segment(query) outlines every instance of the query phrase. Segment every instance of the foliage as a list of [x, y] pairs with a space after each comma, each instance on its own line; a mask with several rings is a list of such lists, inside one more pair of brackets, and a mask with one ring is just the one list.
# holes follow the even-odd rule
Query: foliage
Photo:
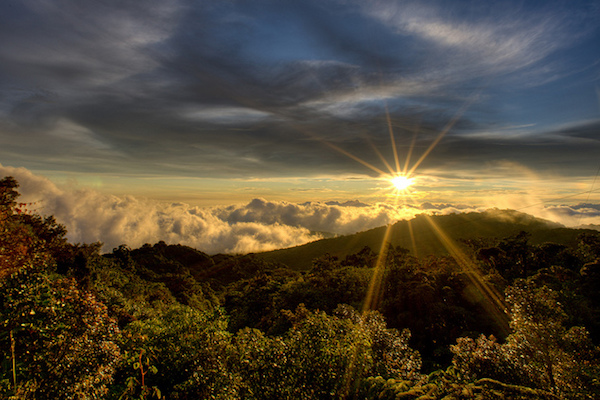
[[242, 393], [243, 398], [256, 399], [332, 399], [343, 398], [354, 390], [355, 385], [367, 374], [372, 364], [372, 358], [368, 336], [362, 327], [348, 319], [328, 315], [322, 312], [312, 312], [301, 306], [294, 312], [286, 312], [287, 316], [293, 323], [293, 327], [283, 336], [269, 338], [258, 330], [244, 329], [237, 334], [234, 340], [236, 352], [233, 364], [237, 369], [244, 382]]
[[64, 237], [66, 230], [51, 217], [43, 219], [36, 215], [22, 214], [17, 201], [16, 182], [11, 178], [5, 178], [0, 183], [0, 227], [2, 234], [0, 238], [0, 317], [0, 347], [4, 349], [11, 348], [11, 355], [3, 356], [1, 374], [3, 394], [25, 399], [88, 398], [100, 398], [107, 392], [120, 352], [115, 340], [120, 333], [114, 320], [108, 315], [106, 307], [91, 293], [80, 288], [74, 279], [57, 276], [52, 273], [56, 264], [55, 258], [67, 245]]
[[[120, 356], [120, 352], [115, 340], [119, 333], [116, 323], [108, 316], [106, 307], [91, 294], [78, 289], [74, 280], [63, 278], [52, 278], [45, 274], [29, 270], [23, 270], [0, 282], [0, 314], [2, 339], [0, 344], [4, 349], [9, 347], [6, 339], [10, 332], [14, 338], [16, 350], [15, 354], [16, 364], [17, 387], [12, 387], [12, 393], [19, 398], [46, 399], [75, 398], [79, 396], [100, 397], [105, 394]], [[10, 372], [2, 371], [4, 377]]]
[[345, 266], [341, 265], [335, 260], [325, 258], [316, 260], [315, 266], [311, 272], [304, 275], [303, 279], [298, 279], [283, 286], [274, 298], [275, 308], [284, 309], [293, 309], [301, 303], [312, 309], [319, 309], [331, 313], [339, 304], [347, 304], [359, 309], [365, 298], [370, 281], [373, 275], [373, 269], [363, 266], [359, 267]]
[[371, 355], [373, 363], [368, 375], [408, 380], [415, 380], [420, 379], [421, 359], [419, 352], [412, 349], [409, 344], [411, 333], [407, 328], [400, 332], [396, 329], [388, 328], [384, 316], [376, 311], [370, 311], [360, 314], [351, 307], [344, 305], [339, 305], [334, 312], [335, 316], [350, 320], [359, 326], [362, 331], [366, 334], [370, 342]]
[[124, 271], [129, 271], [139, 278], [154, 283], [160, 283], [164, 285], [177, 302], [201, 309], [211, 309], [216, 302], [214, 295], [208, 284], [201, 281], [203, 269], [213, 265], [212, 260], [205, 254], [185, 246], [177, 245], [168, 245], [162, 241], [152, 246], [147, 244], [138, 249], [132, 250], [126, 245], [121, 245], [113, 250], [112, 254], [106, 256], [113, 261]]
[[235, 385], [227, 369], [224, 354], [229, 342], [229, 335], [226, 331], [226, 321], [223, 315], [218, 309], [213, 311], [200, 311], [184, 305], [172, 305], [160, 315], [143, 321], [131, 322], [124, 331], [124, 342], [122, 346], [131, 361], [119, 370], [119, 379], [125, 381], [135, 372], [134, 379], [141, 371], [142, 364], [137, 359], [141, 353], [149, 360], [152, 370], [156, 369], [155, 373], [146, 377], [143, 385], [139, 379], [136, 390], [143, 392], [145, 387], [155, 387], [162, 393], [169, 393], [172, 397], [191, 398], [204, 398], [210, 395], [227, 397], [234, 392]]
[[355, 398], [368, 400], [437, 399], [452, 400], [456, 399], [465, 400], [503, 400], [507, 399], [516, 400], [557, 400], [561, 398], [548, 392], [523, 386], [505, 383], [487, 378], [483, 378], [473, 382], [462, 381], [452, 366], [445, 370], [435, 371], [417, 383], [395, 379], [385, 379], [379, 376], [366, 378], [362, 383]]
[[143, 399], [150, 397], [162, 398], [162, 392], [155, 386], [150, 387], [146, 385], [146, 377], [149, 373], [156, 374], [158, 370], [155, 365], [152, 364], [153, 357], [147, 353], [145, 349], [140, 349], [138, 353], [133, 353], [130, 357], [126, 357], [127, 365], [131, 366], [135, 371], [139, 373], [138, 377], [132, 375], [126, 379], [127, 387], [119, 399], [123, 399], [138, 398], [136, 395], [139, 387], [139, 398]]
[[[572, 247], [564, 243], [532, 243], [535, 236], [513, 230], [536, 221], [520, 221], [506, 238], [483, 237], [465, 240], [473, 264], [467, 268], [450, 257], [415, 258], [404, 249], [392, 245], [383, 260], [363, 242], [355, 254], [328, 255], [323, 251], [312, 263], [312, 269], [299, 272], [257, 256], [208, 255], [188, 247], [160, 242], [133, 250], [124, 244], [101, 256], [101, 243], [71, 244], [66, 239], [66, 229], [52, 218], [25, 211], [26, 204], [18, 203], [18, 183], [10, 177], [0, 180], [0, 349], [0, 397], [22, 398], [195, 399], [398, 399], [402, 398], [493, 399], [584, 399], [600, 397], [600, 350], [593, 344], [600, 339], [599, 236], [588, 232]], [[499, 335], [496, 321], [485, 312], [484, 298], [471, 280], [474, 273], [481, 284], [505, 292], [511, 318], [511, 335]], [[360, 312], [374, 277], [381, 277], [375, 309]], [[324, 251], [328, 245], [348, 243], [348, 239], [337, 238], [320, 244]], [[377, 238], [381, 229], [359, 237]], [[445, 223], [460, 221], [460, 217], [440, 218]], [[572, 237], [574, 232], [560, 232], [556, 234]], [[466, 227], [454, 229], [465, 234]]]
[[521, 281], [507, 290], [507, 300], [511, 306], [511, 323], [512, 333], [503, 344], [498, 344], [493, 337], [488, 338], [481, 336], [475, 341], [468, 338], [459, 339], [456, 345], [451, 347], [454, 354], [453, 363], [467, 381], [486, 377], [539, 389], [561, 396], [586, 399], [600, 395], [600, 387], [597, 376], [600, 376], [599, 349], [594, 346], [586, 330], [581, 327], [565, 328], [564, 323], [566, 317], [555, 293], [544, 286], [540, 287]]
[[270, 276], [261, 274], [251, 279], [241, 281], [229, 288], [225, 294], [223, 304], [225, 309], [230, 316], [230, 324], [229, 329], [234, 332], [245, 327], [256, 328], [266, 330], [272, 325], [278, 311], [274, 305], [274, 296], [280, 291], [281, 281]]
[[584, 263], [594, 262], [600, 260], [600, 239], [597, 235], [585, 234], [580, 236], [577, 250], [578, 254], [583, 260]]
[[5, 177], [0, 182], [0, 281], [8, 277], [22, 268], [38, 263], [46, 268], [50, 268], [51, 264], [47, 255], [35, 250], [41, 245], [41, 240], [34, 235], [30, 226], [23, 224], [20, 219], [21, 211], [16, 200], [20, 194], [17, 192], [18, 184], [14, 178], [10, 177]]

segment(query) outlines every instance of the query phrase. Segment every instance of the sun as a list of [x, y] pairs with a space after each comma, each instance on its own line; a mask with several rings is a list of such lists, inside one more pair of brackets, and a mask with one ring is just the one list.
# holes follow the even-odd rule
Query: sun
[[406, 191], [410, 186], [414, 184], [414, 178], [410, 178], [404, 175], [398, 175], [391, 178], [389, 178], [389, 182], [392, 184], [393, 188], [397, 190], [398, 191]]

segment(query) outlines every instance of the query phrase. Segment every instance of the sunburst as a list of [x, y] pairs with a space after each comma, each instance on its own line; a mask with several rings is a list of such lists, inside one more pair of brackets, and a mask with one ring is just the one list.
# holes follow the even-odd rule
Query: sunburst
[[404, 192], [408, 190], [410, 186], [411, 186], [415, 183], [415, 179], [401, 174], [397, 175], [387, 179], [392, 186], [392, 188], [398, 192]]
[[[415, 192], [411, 187], [416, 184], [418, 179], [414, 173], [465, 111], [472, 101], [468, 101], [455, 115], [440, 132], [434, 140], [411, 166], [411, 156], [415, 147], [416, 137], [416, 131], [405, 158], [404, 166], [402, 169], [396, 145], [391, 118], [386, 104], [385, 111], [390, 138], [390, 143], [394, 158], [393, 167], [374, 145], [373, 149], [389, 172], [384, 171], [361, 158], [350, 153], [332, 144], [326, 143], [331, 147], [377, 173], [380, 180], [386, 181], [390, 186], [386, 189], [392, 192], [395, 205], [411, 199]], [[432, 218], [427, 218], [432, 230], [457, 264], [463, 270], [473, 286], [482, 296], [485, 310], [492, 316], [503, 333], [508, 332], [508, 324], [505, 305], [503, 297], [498, 293], [493, 285], [488, 284], [478, 267], [467, 255], [463, 253], [453, 238], [442, 230]], [[379, 252], [362, 306], [362, 313], [378, 308], [383, 295], [385, 273], [388, 255], [393, 235], [393, 224], [388, 224], [386, 228]], [[417, 239], [413, 233], [411, 221], [408, 221], [409, 232], [415, 255], [417, 248]], [[352, 367], [349, 367], [346, 375], [350, 376]], [[348, 379], [347, 385], [351, 384]]]

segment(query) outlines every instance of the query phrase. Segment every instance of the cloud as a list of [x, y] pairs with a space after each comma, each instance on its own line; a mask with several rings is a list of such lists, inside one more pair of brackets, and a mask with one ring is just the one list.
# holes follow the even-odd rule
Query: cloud
[[202, 108], [191, 109], [181, 112], [184, 117], [192, 120], [209, 122], [217, 124], [238, 124], [242, 122], [248, 122], [259, 121], [269, 116], [269, 114], [249, 108], [233, 107], [200, 107]]
[[[170, 2], [74, 1], [27, 0], [12, 3], [0, 13], [0, 91], [0, 155], [3, 161], [36, 169], [211, 177], [313, 176], [324, 171], [331, 173], [363, 173], [365, 168], [321, 143], [326, 140], [374, 165], [379, 163], [377, 155], [364, 147], [368, 140], [381, 150], [390, 144], [384, 113], [387, 107], [399, 143], [407, 147], [418, 125], [417, 149], [427, 147], [479, 84], [475, 81], [484, 75], [492, 93], [507, 75], [517, 76], [586, 32], [573, 33], [572, 26], [583, 19], [547, 7], [528, 11], [512, 7], [456, 10], [442, 2], [319, 2]], [[442, 168], [455, 158], [472, 162], [514, 156], [530, 161], [543, 156], [545, 148], [532, 154], [516, 146], [490, 146], [490, 140], [463, 137], [453, 142], [451, 131], [428, 161]], [[453, 125], [456, 131], [486, 132], [495, 128], [496, 110], [482, 94], [480, 104], [475, 104]]]
[[193, 207], [182, 203], [167, 203], [127, 196], [121, 197], [103, 194], [92, 189], [61, 188], [45, 178], [36, 175], [25, 169], [0, 166], [0, 176], [13, 176], [20, 182], [23, 201], [35, 203], [33, 207], [42, 215], [54, 215], [58, 221], [67, 227], [69, 239], [74, 242], [86, 242], [103, 241], [106, 251], [123, 243], [135, 247], [161, 240], [188, 245], [209, 253], [243, 253], [269, 250], [298, 245], [321, 238], [320, 232], [347, 234], [395, 222], [403, 215], [403, 210], [380, 204], [371, 206], [361, 203], [351, 203], [329, 205], [318, 203], [295, 204], [284, 202], [270, 202], [258, 198], [245, 205], [239, 206], [208, 208]]
[[25, 0], [11, 5], [0, 18], [3, 31], [11, 33], [0, 35], [0, 56], [3, 60], [1, 70], [9, 70], [12, 76], [36, 82], [51, 90], [68, 91], [76, 86], [87, 89], [114, 83], [126, 78], [155, 68], [158, 64], [147, 48], [168, 38], [176, 20], [178, 7], [176, 2], [147, 2], [143, 5], [132, 2], [82, 2], [70, 0], [58, 2], [47, 0]]
[[[49, 180], [24, 168], [17, 168], [0, 165], [0, 176], [14, 176], [20, 184], [21, 201], [32, 203], [30, 207], [42, 215], [52, 215], [67, 228], [69, 241], [76, 243], [104, 242], [104, 251], [108, 251], [123, 243], [135, 248], [147, 243], [153, 243], [163, 240], [168, 243], [188, 245], [210, 254], [223, 253], [244, 253], [265, 251], [299, 245], [322, 238], [322, 233], [349, 234], [393, 223], [402, 219], [410, 219], [421, 213], [444, 215], [463, 212], [484, 211], [483, 207], [446, 203], [423, 203], [419, 205], [392, 206], [388, 204], [370, 204], [358, 202], [303, 203], [275, 202], [257, 198], [247, 204], [224, 207], [200, 208], [181, 203], [169, 203], [127, 196], [122, 197], [104, 194], [91, 189], [83, 189], [72, 186], [60, 187]], [[522, 211], [571, 226], [590, 224], [600, 224], [600, 204], [581, 204], [573, 206], [559, 205], [528, 207]]]
[[362, 203], [355, 204], [349, 203], [343, 205], [335, 204], [313, 203], [297, 204], [285, 202], [274, 202], [261, 199], [255, 199], [246, 205], [240, 206], [232, 206], [219, 210], [218, 215], [220, 219], [233, 223], [246, 222], [255, 222], [267, 225], [277, 224], [295, 227], [303, 227], [311, 231], [341, 234], [348, 234], [373, 228], [394, 222], [407, 214], [402, 210], [384, 204], [366, 205]]
[[128, 196], [121, 197], [103, 194], [92, 189], [60, 188], [46, 178], [38, 176], [23, 168], [4, 167], [0, 165], [0, 176], [14, 176], [19, 182], [22, 201], [33, 203], [29, 206], [42, 215], [53, 215], [59, 223], [64, 224], [68, 231], [68, 237], [73, 243], [81, 242], [88, 243], [98, 241], [104, 242], [104, 250], [109, 251], [122, 243], [136, 248], [146, 243], [152, 243], [162, 240], [169, 243], [177, 243], [191, 246], [211, 254], [222, 252], [229, 253], [243, 253], [269, 250], [297, 245], [321, 238], [302, 227], [293, 227], [275, 223], [268, 225], [250, 221], [246, 222], [230, 223], [219, 218], [209, 209], [202, 209], [184, 204], [160, 202]]
[[[555, 51], [569, 45], [590, 28], [580, 28], [588, 18], [566, 9], [556, 4], [527, 9], [528, 6], [505, 2], [480, 8], [471, 7], [468, 12], [460, 11], [461, 5], [438, 2], [393, 2], [382, 1], [365, 3], [363, 8], [367, 14], [395, 30], [398, 35], [411, 35], [423, 42], [423, 46], [433, 46], [435, 50], [430, 53], [439, 60], [426, 73], [448, 81], [466, 80], [480, 76], [496, 76], [517, 71], [529, 67], [543, 59]], [[548, 69], [549, 63], [536, 69], [537, 81], [544, 81], [539, 75], [551, 76], [556, 75], [556, 68]], [[529, 73], [529, 77], [535, 76]]]
[[560, 205], [544, 207], [544, 209], [540, 212], [546, 216], [546, 218], [559, 222], [566, 226], [575, 227], [590, 225], [596, 225], [595, 229], [600, 230], [600, 205], [596, 204], [582, 203], [574, 205]]

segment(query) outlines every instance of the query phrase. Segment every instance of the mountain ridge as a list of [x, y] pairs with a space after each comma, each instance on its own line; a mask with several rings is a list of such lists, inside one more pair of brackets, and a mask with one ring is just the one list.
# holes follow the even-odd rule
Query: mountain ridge
[[442, 256], [449, 254], [442, 237], [449, 238], [460, 247], [462, 240], [502, 238], [518, 234], [522, 231], [530, 233], [530, 243], [537, 244], [552, 242], [572, 246], [576, 244], [577, 238], [581, 233], [598, 232], [587, 229], [568, 228], [561, 224], [513, 210], [492, 208], [485, 211], [431, 216], [421, 214], [410, 220], [402, 220], [391, 225], [379, 227], [349, 235], [326, 238], [298, 246], [254, 254], [258, 257], [266, 261], [284, 264], [295, 270], [306, 270], [311, 268], [312, 260], [325, 254], [342, 258], [350, 254], [356, 253], [367, 246], [377, 253], [380, 249], [389, 226], [388, 242], [394, 246], [399, 246], [408, 250], [417, 257], [425, 257], [429, 255]]

